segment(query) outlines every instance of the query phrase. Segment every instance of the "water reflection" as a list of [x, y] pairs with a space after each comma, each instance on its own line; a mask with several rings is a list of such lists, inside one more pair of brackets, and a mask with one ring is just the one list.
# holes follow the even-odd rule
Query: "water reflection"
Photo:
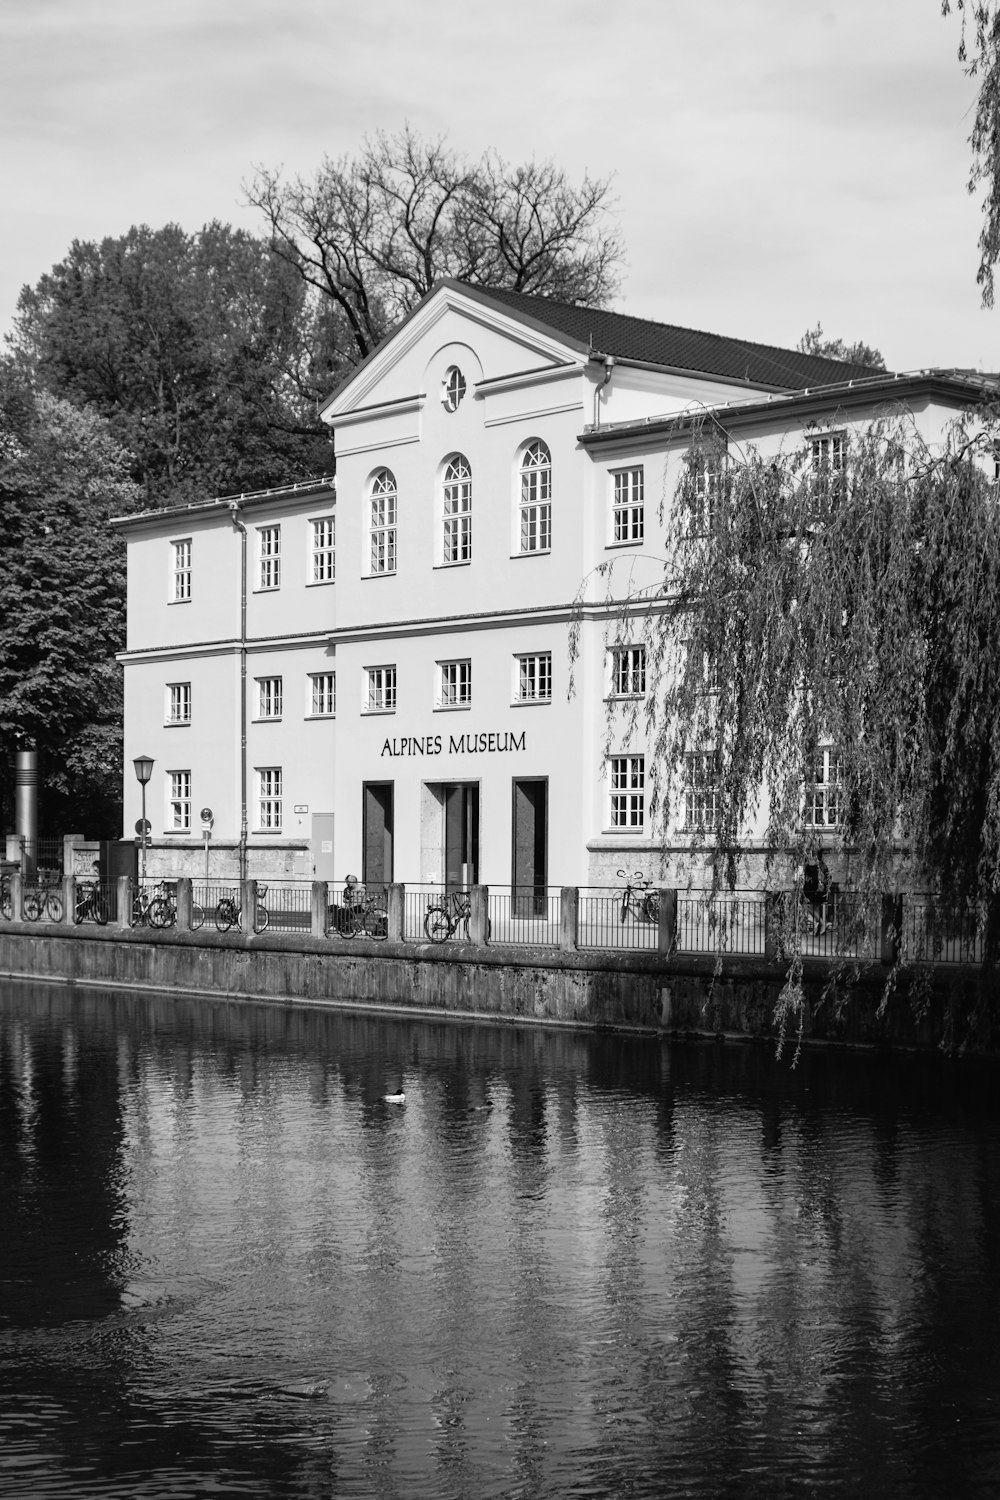
[[[930, 1060], [810, 1053], [794, 1072], [762, 1048], [674, 1047], [643, 1039], [426, 1023], [36, 988], [9, 990], [0, 1009], [0, 1178], [3, 1256], [0, 1313], [0, 1488], [5, 1495], [547, 1496], [618, 1495], [992, 1494], [998, 1462], [998, 1133], [991, 1075]], [[384, 1102], [403, 1081], [406, 1107]]]

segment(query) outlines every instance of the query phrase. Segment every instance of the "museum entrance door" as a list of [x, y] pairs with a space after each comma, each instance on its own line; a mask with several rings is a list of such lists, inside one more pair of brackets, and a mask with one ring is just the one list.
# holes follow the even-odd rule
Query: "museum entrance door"
[[444, 784], [441, 789], [444, 811], [444, 849], [445, 881], [447, 890], [467, 889], [478, 882], [479, 860], [479, 783]]
[[394, 787], [392, 782], [364, 783], [363, 792], [363, 879], [366, 885], [387, 885], [393, 881], [393, 796]]
[[512, 878], [513, 916], [520, 917], [545, 915], [547, 908], [547, 778], [514, 779], [512, 797]]

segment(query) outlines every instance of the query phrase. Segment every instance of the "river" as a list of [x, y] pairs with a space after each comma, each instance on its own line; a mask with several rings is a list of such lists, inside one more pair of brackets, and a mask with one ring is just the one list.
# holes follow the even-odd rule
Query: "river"
[[931, 1058], [807, 1050], [795, 1067], [760, 1044], [679, 1044], [653, 1039], [99, 993], [39, 985], [6, 988], [0, 1005], [0, 1495], [34, 1500], [204, 1497], [578, 1497], [995, 1496], [1000, 1490], [1000, 1126], [996, 1068]]

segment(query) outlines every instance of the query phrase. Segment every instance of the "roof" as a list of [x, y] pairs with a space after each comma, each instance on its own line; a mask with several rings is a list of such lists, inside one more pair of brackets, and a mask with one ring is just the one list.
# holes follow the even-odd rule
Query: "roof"
[[787, 390], [866, 378], [885, 373], [871, 366], [846, 362], [603, 310], [562, 303], [509, 290], [473, 287], [463, 283], [453, 283], [472, 293], [501, 304], [581, 344], [623, 360], [690, 371]]
[[280, 486], [150, 509], [110, 519], [108, 525], [125, 529], [130, 527], [195, 513], [223, 510], [240, 511], [247, 505], [277, 504], [286, 501], [311, 497], [319, 492], [328, 491], [335, 493], [336, 483], [334, 476], [326, 475], [294, 482]]

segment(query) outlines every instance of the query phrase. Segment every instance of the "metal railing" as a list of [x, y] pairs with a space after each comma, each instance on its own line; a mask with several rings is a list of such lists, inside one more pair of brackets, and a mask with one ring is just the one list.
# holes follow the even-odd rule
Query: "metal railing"
[[643, 900], [643, 892], [639, 891], [635, 900], [625, 903], [625, 892], [622, 888], [581, 887], [579, 892], [577, 942], [579, 947], [595, 949], [656, 950], [658, 940], [658, 922], [653, 905]]
[[307, 933], [311, 932], [312, 888], [311, 882], [277, 881], [258, 882], [258, 900], [268, 911], [268, 930]]

